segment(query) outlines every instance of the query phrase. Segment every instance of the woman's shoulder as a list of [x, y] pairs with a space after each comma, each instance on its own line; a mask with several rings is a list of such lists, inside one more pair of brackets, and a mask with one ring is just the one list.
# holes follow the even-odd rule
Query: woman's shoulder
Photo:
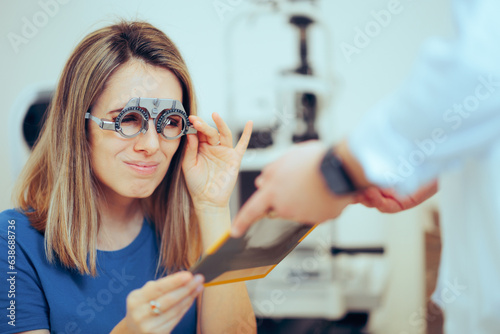
[[9, 235], [17, 235], [22, 236], [23, 240], [28, 241], [33, 241], [33, 238], [43, 238], [42, 234], [32, 227], [30, 222], [26, 215], [20, 210], [14, 209], [11, 209], [0, 212], [0, 237], [7, 239]]

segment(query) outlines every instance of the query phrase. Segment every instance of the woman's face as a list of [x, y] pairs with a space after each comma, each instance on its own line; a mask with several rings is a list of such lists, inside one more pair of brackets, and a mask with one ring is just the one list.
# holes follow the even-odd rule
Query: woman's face
[[[100, 129], [96, 122], [88, 122], [88, 130], [91, 153], [91, 163], [93, 171], [106, 197], [113, 200], [139, 198], [144, 198], [150, 196], [164, 178], [173, 157], [179, 146], [181, 139], [171, 140], [165, 139], [155, 131], [154, 120], [150, 119], [148, 131], [133, 138], [124, 138], [117, 132]], [[182, 88], [177, 78], [171, 71], [133, 60], [121, 65], [111, 76], [108, 80], [105, 88], [92, 109], [92, 115], [113, 121], [131, 98], [135, 97], [176, 99], [182, 102]]]

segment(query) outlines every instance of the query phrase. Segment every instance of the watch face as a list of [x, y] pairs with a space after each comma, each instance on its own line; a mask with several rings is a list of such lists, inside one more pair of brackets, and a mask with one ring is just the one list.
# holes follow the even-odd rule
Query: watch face
[[335, 194], [339, 195], [343, 195], [351, 193], [356, 191], [356, 188], [353, 183], [349, 176], [346, 172], [341, 161], [331, 149], [326, 153], [321, 164], [321, 171], [326, 182], [330, 190]]

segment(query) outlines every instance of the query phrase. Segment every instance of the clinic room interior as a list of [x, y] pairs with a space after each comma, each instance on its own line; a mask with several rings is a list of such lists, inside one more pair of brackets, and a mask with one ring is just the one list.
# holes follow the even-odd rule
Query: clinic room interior
[[[3, 102], [2, 115], [0, 181], [0, 211], [12, 208], [11, 191], [38, 135], [45, 111], [50, 101], [65, 62], [79, 41], [90, 32], [123, 19], [147, 21], [167, 34], [179, 48], [189, 69], [195, 89], [199, 116], [213, 126], [212, 113], [217, 112], [227, 123], [235, 138], [239, 138], [247, 121], [253, 120], [253, 134], [241, 164], [238, 180], [231, 196], [230, 207], [232, 217], [254, 190], [253, 183], [262, 168], [301, 141], [319, 139], [326, 143], [335, 143], [349, 133], [371, 107], [397, 88], [408, 74], [422, 44], [430, 36], [451, 37], [453, 33], [449, 1], [376, 0], [372, 1], [308, 0], [115, 0], [103, 1], [53, 0], [58, 6], [46, 7], [50, 1], [6, 1], [2, 7], [2, 50], [0, 57], [2, 80], [0, 98]], [[442, 313], [429, 299], [435, 287], [441, 247], [439, 229], [439, 193], [421, 205], [397, 214], [385, 214], [358, 204], [349, 206], [341, 216], [318, 226], [267, 277], [246, 282], [259, 333], [374, 333], [393, 334], [442, 333]]]

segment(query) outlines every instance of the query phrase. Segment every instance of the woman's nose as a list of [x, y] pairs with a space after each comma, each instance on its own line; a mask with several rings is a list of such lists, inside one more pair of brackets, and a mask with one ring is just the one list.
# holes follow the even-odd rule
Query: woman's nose
[[150, 155], [154, 154], [159, 150], [160, 146], [160, 139], [161, 141], [160, 135], [156, 131], [156, 129], [153, 118], [148, 121], [148, 130], [144, 133], [138, 135], [138, 139], [135, 145], [135, 149], [139, 151], [146, 151]]

